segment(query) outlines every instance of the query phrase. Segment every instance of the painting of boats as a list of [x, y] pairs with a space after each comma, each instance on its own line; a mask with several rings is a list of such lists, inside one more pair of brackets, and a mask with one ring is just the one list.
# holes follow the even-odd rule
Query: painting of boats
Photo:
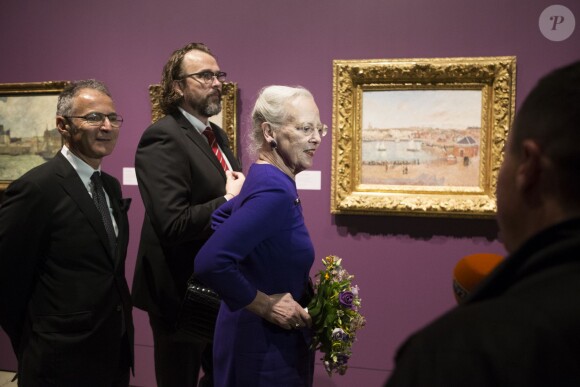
[[405, 90], [403, 91], [375, 91], [363, 93], [362, 132], [362, 153], [361, 184], [370, 184], [434, 186], [454, 186], [473, 187], [479, 184], [479, 163], [481, 124], [481, 92], [477, 90]]

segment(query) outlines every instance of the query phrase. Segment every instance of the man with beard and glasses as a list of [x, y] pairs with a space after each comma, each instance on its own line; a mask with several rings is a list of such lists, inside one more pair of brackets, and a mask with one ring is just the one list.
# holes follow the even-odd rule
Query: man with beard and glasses
[[132, 292], [135, 306], [148, 312], [154, 340], [154, 352], [156, 379], [159, 387], [176, 386], [185, 387], [197, 385], [200, 367], [204, 373], [199, 386], [212, 386], [212, 344], [193, 342], [176, 332], [175, 325], [187, 282], [193, 271], [195, 256], [212, 232], [210, 227], [211, 215], [215, 209], [238, 194], [245, 179], [240, 166], [230, 149], [226, 134], [221, 128], [209, 121], [209, 117], [220, 113], [222, 86], [227, 74], [220, 70], [216, 59], [207, 47], [200, 43], [191, 43], [173, 53], [164, 67], [161, 81], [162, 93], [160, 104], [165, 116], [147, 128], [141, 137], [136, 154], [135, 165], [139, 188], [146, 212], [143, 224]]

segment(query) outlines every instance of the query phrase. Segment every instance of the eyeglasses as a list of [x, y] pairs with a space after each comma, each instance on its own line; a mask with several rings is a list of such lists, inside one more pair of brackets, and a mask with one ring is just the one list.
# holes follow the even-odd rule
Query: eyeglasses
[[225, 82], [227, 75], [227, 73], [221, 71], [214, 73], [210, 71], [202, 71], [202, 72], [187, 74], [181, 77], [182, 80], [186, 78], [191, 77], [206, 84], [212, 83], [214, 78], [218, 80], [221, 83]]
[[121, 127], [123, 120], [122, 116], [115, 113], [106, 114], [97, 112], [93, 112], [83, 116], [62, 116], [68, 118], [78, 118], [82, 119], [90, 126], [94, 127], [98, 127], [102, 126], [105, 121], [105, 118], [108, 119], [112, 127], [117, 128]]
[[294, 127], [301, 132], [306, 136], [309, 137], [313, 134], [315, 130], [317, 131], [320, 137], [322, 137], [326, 136], [328, 129], [328, 128], [325, 124], [316, 125], [309, 123], [303, 123]]

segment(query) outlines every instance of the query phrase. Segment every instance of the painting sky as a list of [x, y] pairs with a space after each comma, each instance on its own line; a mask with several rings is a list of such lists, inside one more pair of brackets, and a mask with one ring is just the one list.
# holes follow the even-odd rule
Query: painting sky
[[362, 99], [362, 128], [405, 128], [415, 127], [453, 129], [464, 129], [468, 127], [481, 127], [482, 92], [478, 90], [389, 90], [387, 91], [364, 91]]
[[53, 95], [44, 96], [43, 95], [31, 97], [19, 96], [0, 97], [0, 125], [3, 125], [5, 130], [11, 130], [11, 137], [28, 137], [36, 135], [42, 136], [45, 129], [54, 129], [56, 126], [56, 116], [57, 96]]

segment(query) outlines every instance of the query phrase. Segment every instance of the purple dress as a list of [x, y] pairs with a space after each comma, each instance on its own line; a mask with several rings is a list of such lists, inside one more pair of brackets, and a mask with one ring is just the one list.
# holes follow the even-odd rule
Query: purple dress
[[195, 271], [200, 280], [216, 290], [223, 299], [218, 318], [214, 341], [214, 381], [216, 387], [251, 386], [294, 386], [312, 386], [314, 354], [309, 348], [311, 341], [311, 333], [308, 329], [294, 330], [285, 330], [269, 322], [244, 308], [254, 300], [257, 289], [267, 294], [291, 293], [295, 300], [301, 300], [307, 288], [309, 274], [314, 258], [314, 249], [303, 219], [301, 206], [294, 181], [277, 168], [268, 164], [252, 164], [241, 193], [214, 212], [213, 219], [214, 233], [197, 255], [195, 261]]

